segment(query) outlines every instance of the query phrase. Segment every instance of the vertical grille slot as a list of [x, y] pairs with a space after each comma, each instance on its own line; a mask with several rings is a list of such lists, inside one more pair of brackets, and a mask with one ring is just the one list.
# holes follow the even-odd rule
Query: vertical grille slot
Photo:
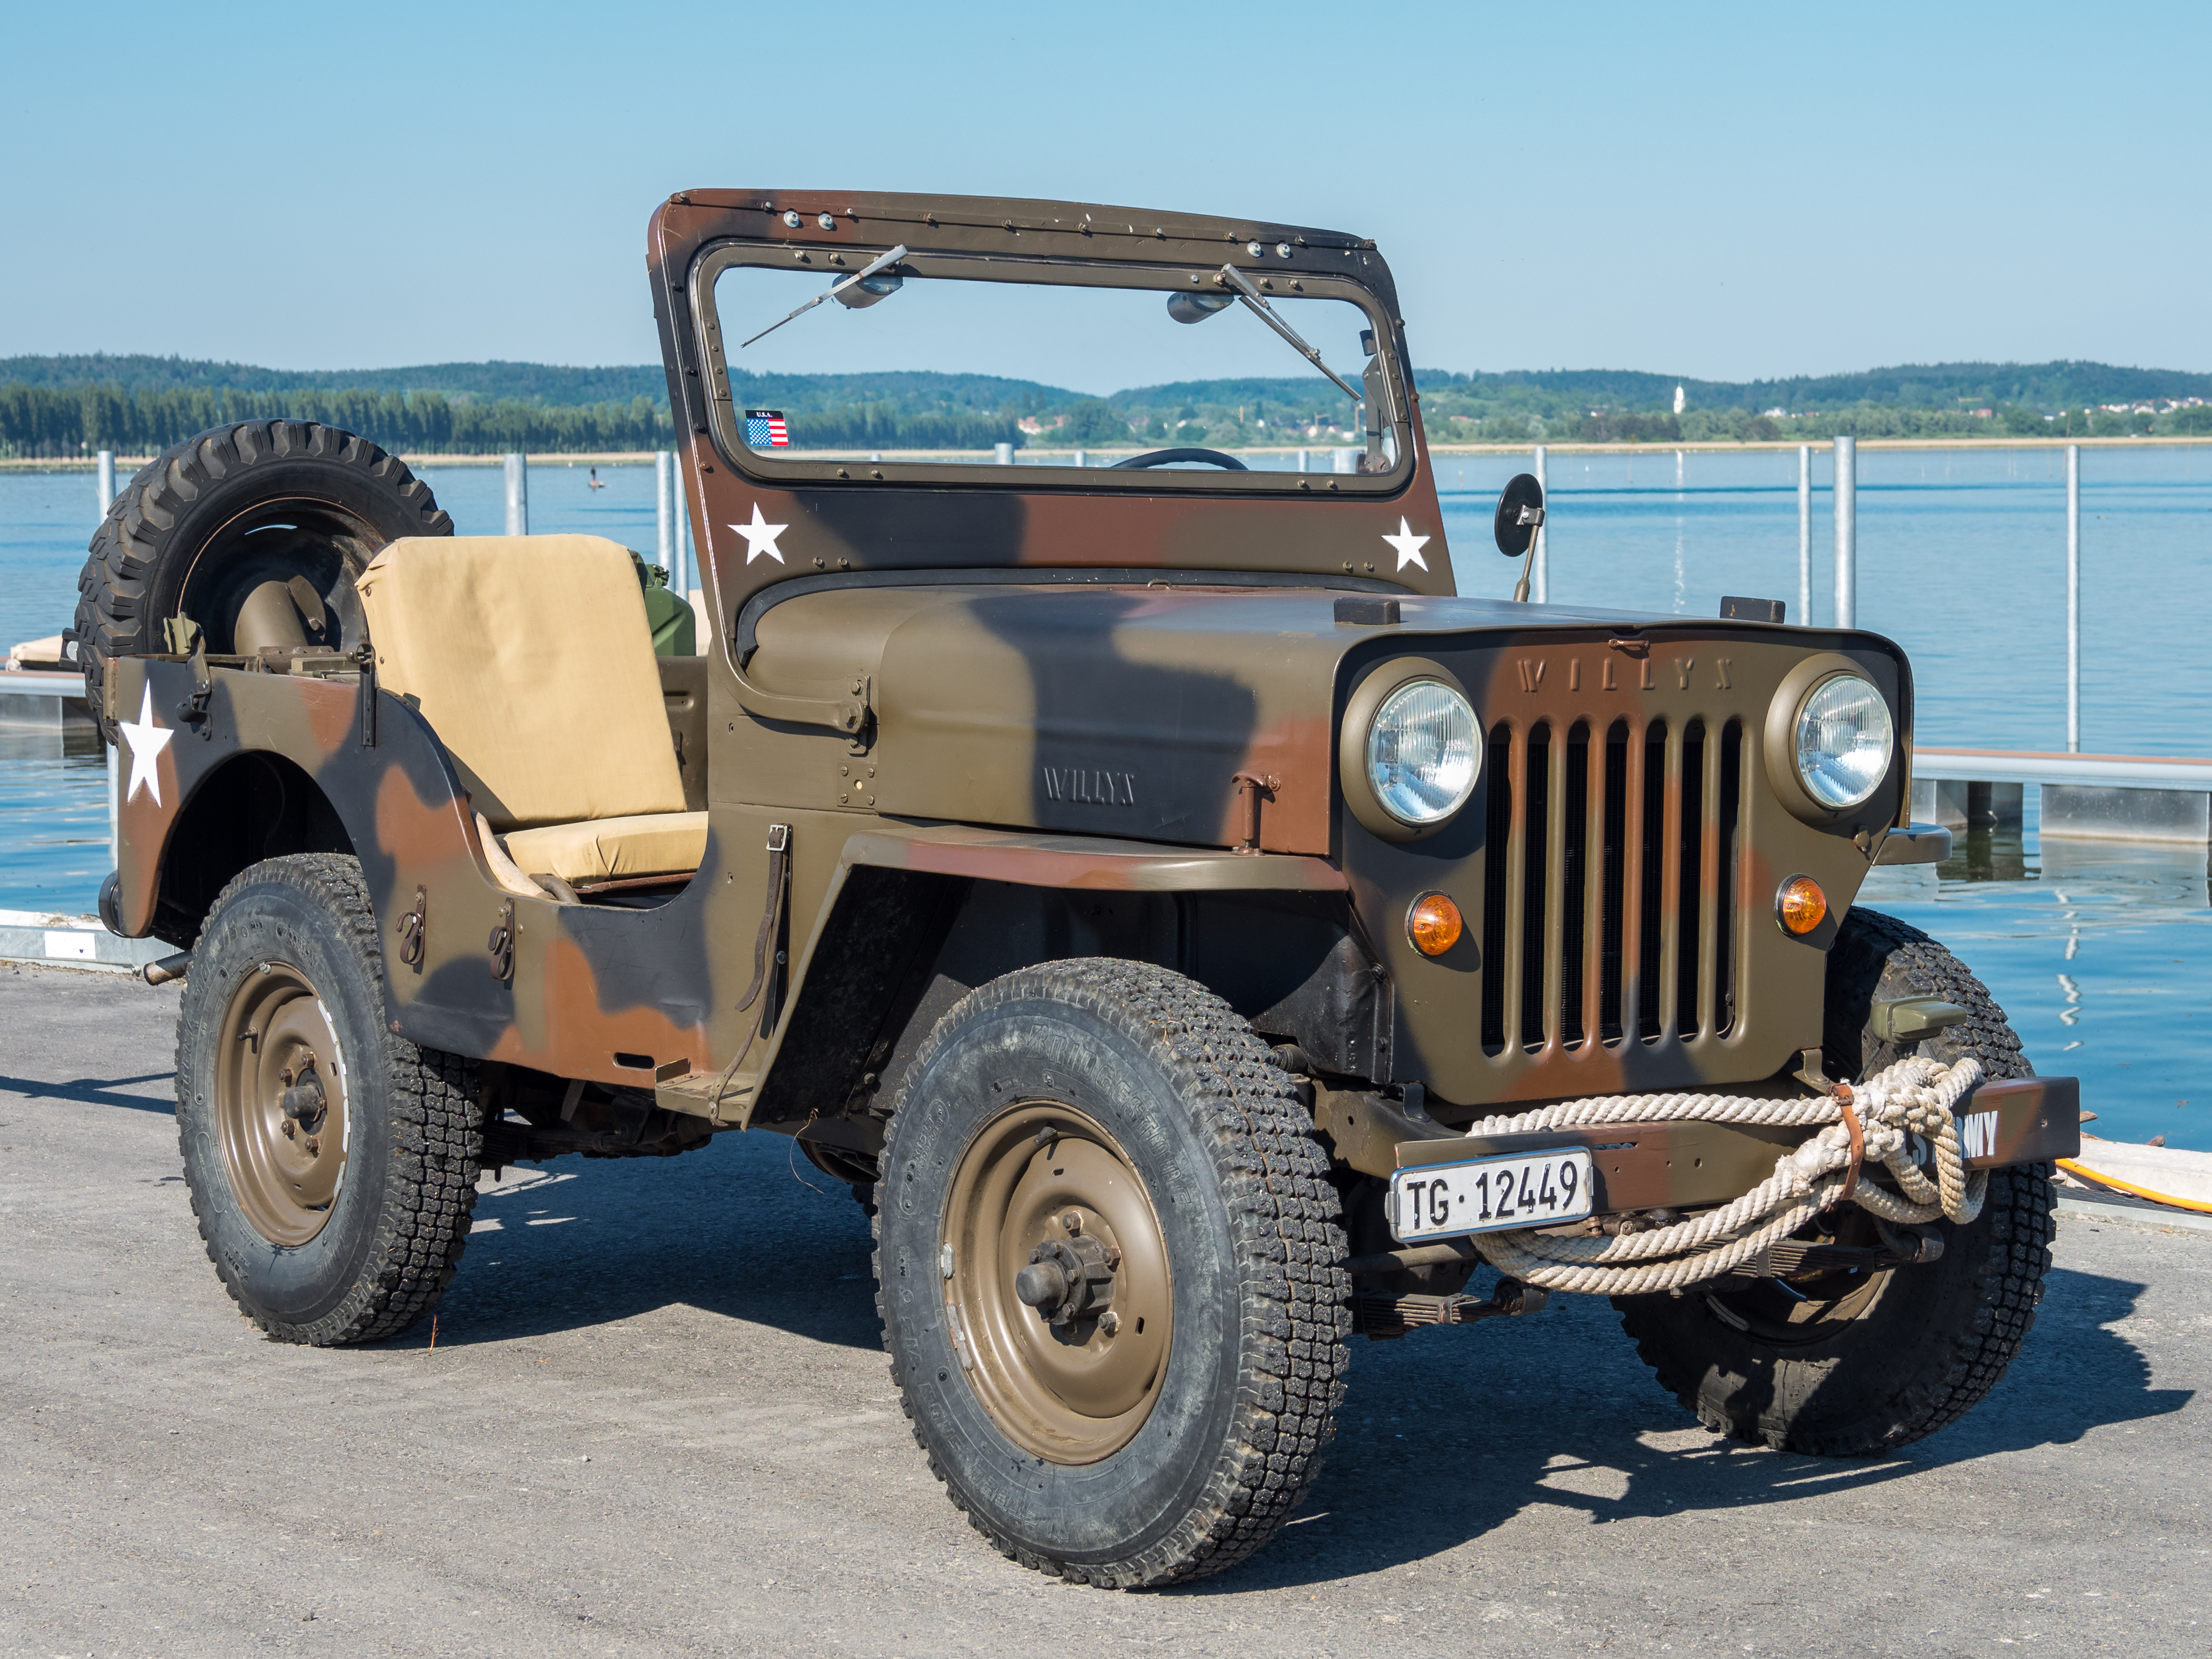
[[1723, 1034], [1734, 1029], [1738, 1003], [1738, 931], [1743, 866], [1741, 834], [1744, 799], [1743, 761], [1744, 722], [1731, 719], [1723, 729], [1718, 781], [1720, 878], [1717, 886], [1715, 928], [1716, 964], [1714, 979], [1718, 1001], [1715, 1030]]
[[1521, 836], [1523, 860], [1521, 890], [1519, 1040], [1525, 1048], [1543, 1043], [1547, 991], [1557, 969], [1546, 951], [1548, 887], [1546, 876], [1554, 867], [1551, 831], [1553, 805], [1551, 787], [1552, 729], [1548, 722], [1538, 722], [1528, 736], [1522, 781], [1525, 804]]
[[1638, 993], [1637, 1000], [1638, 1036], [1646, 1042], [1655, 1042], [1661, 1034], [1661, 965], [1664, 943], [1662, 912], [1667, 897], [1663, 848], [1667, 839], [1668, 750], [1666, 723], [1656, 720], [1646, 727], [1641, 750], [1640, 822], [1637, 848], [1639, 866], [1638, 948], [1636, 953]]
[[1599, 873], [1600, 894], [1598, 1012], [1600, 1040], [1610, 1044], [1621, 1039], [1625, 985], [1628, 866], [1627, 847], [1629, 732], [1626, 720], [1616, 720], [1607, 730], [1601, 758], [1604, 769], [1601, 800], [1601, 866]]
[[1481, 981], [1481, 1042], [1486, 1054], [1495, 1055], [1504, 1051], [1509, 851], [1516, 795], [1511, 775], [1513, 742], [1510, 728], [1502, 722], [1492, 732], [1485, 760], [1486, 817]]
[[1587, 720], [1577, 720], [1569, 731], [1565, 754], [1565, 785], [1561, 814], [1563, 837], [1562, 878], [1560, 912], [1561, 944], [1559, 1041], [1569, 1048], [1580, 1048], [1586, 1037], [1585, 1013], [1589, 988], [1586, 974], [1590, 918], [1589, 859], [1591, 842], [1590, 728]]
[[1700, 954], [1710, 936], [1711, 919], [1706, 911], [1711, 887], [1707, 830], [1712, 821], [1706, 796], [1706, 727], [1701, 720], [1686, 723], [1680, 742], [1680, 781], [1676, 793], [1680, 816], [1679, 837], [1675, 844], [1680, 872], [1680, 898], [1674, 912], [1679, 938], [1674, 963], [1676, 992], [1670, 1028], [1679, 1038], [1710, 1027], [1710, 1013], [1701, 998]]

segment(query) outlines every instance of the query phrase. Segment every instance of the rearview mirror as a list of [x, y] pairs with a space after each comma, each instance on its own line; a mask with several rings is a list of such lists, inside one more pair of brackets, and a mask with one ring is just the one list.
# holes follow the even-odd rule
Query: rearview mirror
[[1494, 536], [1498, 550], [1508, 557], [1522, 557], [1532, 549], [1536, 533], [1544, 522], [1544, 490], [1534, 476], [1525, 473], [1511, 477], [1500, 493], [1494, 518]]
[[1170, 295], [1167, 301], [1168, 313], [1175, 321], [1183, 324], [1196, 324], [1222, 311], [1233, 302], [1234, 296], [1227, 294], [1177, 292]]

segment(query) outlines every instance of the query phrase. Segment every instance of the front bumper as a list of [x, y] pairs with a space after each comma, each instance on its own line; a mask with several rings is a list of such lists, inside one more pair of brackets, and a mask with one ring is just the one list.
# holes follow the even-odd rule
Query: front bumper
[[[1374, 1096], [1328, 1095], [1316, 1104], [1317, 1127], [1330, 1138], [1340, 1159], [1364, 1172], [1387, 1178], [1393, 1171], [1493, 1155], [1579, 1146], [1592, 1151], [1595, 1212], [1705, 1206], [1730, 1201], [1770, 1177], [1778, 1158], [1807, 1139], [1807, 1129], [1743, 1127], [1694, 1121], [1615, 1124], [1487, 1137], [1462, 1134]], [[2032, 1077], [1983, 1083], [1966, 1100], [1957, 1115], [1968, 1168], [1988, 1169], [2078, 1156], [2081, 1142], [2078, 1079]]]

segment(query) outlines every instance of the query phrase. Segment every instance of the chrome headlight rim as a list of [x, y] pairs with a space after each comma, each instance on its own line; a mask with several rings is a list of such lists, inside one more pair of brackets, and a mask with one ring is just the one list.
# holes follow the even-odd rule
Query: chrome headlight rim
[[[1896, 697], [1884, 689], [1880, 673], [1869, 664], [1837, 653], [1823, 653], [1802, 661], [1784, 678], [1770, 706], [1765, 724], [1765, 767], [1774, 793], [1793, 816], [1815, 827], [1827, 828], [1846, 820], [1869, 824], [1887, 815], [1876, 809], [1885, 789], [1897, 772], [1903, 746]], [[1834, 805], [1814, 793], [1797, 767], [1797, 733], [1808, 706], [1819, 691], [1838, 678], [1846, 677], [1867, 684], [1887, 716], [1888, 726], [1887, 758], [1880, 775], [1867, 793], [1854, 801]]]
[[[1424, 840], [1457, 823], [1477, 792], [1484, 764], [1487, 728], [1461, 678], [1441, 663], [1423, 657], [1394, 657], [1375, 665], [1357, 682], [1346, 704], [1339, 734], [1339, 778], [1344, 800], [1356, 821], [1381, 839], [1401, 843]], [[1423, 681], [1436, 683], [1457, 697], [1469, 713], [1474, 743], [1474, 766], [1465, 788], [1450, 808], [1428, 822], [1408, 822], [1387, 807], [1374, 787], [1368, 763], [1370, 733], [1386, 703], [1403, 690]]]

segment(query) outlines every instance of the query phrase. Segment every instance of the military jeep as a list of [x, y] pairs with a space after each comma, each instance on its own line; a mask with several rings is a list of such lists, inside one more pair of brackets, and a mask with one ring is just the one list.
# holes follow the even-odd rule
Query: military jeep
[[[235, 1301], [274, 1338], [330, 1346], [392, 1337], [433, 1309], [461, 1259], [480, 1171], [548, 1158], [676, 1156], [737, 1129], [783, 1133], [870, 1212], [885, 1347], [921, 1449], [981, 1533], [1024, 1564], [1103, 1586], [1160, 1585], [1234, 1565], [1271, 1538], [1308, 1488], [1343, 1396], [1352, 1340], [1535, 1315], [1553, 1294], [1607, 1294], [1661, 1382], [1717, 1432], [1808, 1453], [1866, 1454], [1932, 1433], [1987, 1393], [2027, 1334], [2050, 1257], [2050, 1160], [2077, 1145], [2075, 1084], [2032, 1076], [2001, 1009], [1940, 945], [1852, 902], [1872, 866], [1942, 857], [1948, 834], [1909, 822], [1912, 676], [1894, 644], [1733, 600], [1705, 620], [1505, 599], [1516, 567], [1447, 542], [1394, 283], [1373, 241], [1316, 228], [1054, 203], [811, 191], [691, 191], [653, 213], [647, 259], [703, 592], [699, 654], [657, 654], [633, 557], [597, 537], [462, 538], [404, 465], [356, 435], [282, 420], [215, 429], [160, 457], [118, 498], [92, 544], [74, 636], [119, 757], [121, 866], [101, 897], [110, 927], [178, 947], [155, 976], [184, 975], [177, 1085], [182, 1158], [208, 1254]], [[1119, 329], [1133, 356], [1304, 378], [1291, 441], [1344, 434], [1331, 467], [1257, 464], [1175, 426], [1083, 453], [881, 447], [806, 446], [804, 413], [755, 408], [782, 370], [981, 362], [1006, 343], [1091, 351]], [[1545, 504], [1528, 477], [1500, 498], [1492, 538], [1522, 573]]]

